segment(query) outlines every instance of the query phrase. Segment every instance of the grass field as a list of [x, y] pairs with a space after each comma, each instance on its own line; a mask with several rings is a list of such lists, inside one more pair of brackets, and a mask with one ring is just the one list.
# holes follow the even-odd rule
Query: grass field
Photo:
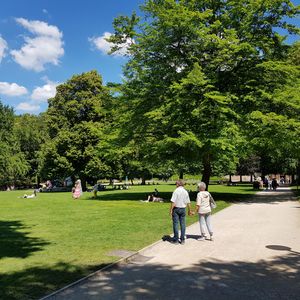
[[[126, 190], [119, 190], [99, 192], [97, 200], [91, 200], [91, 193], [85, 193], [80, 200], [72, 200], [70, 193], [39, 193], [36, 199], [25, 199], [19, 198], [25, 191], [0, 192], [0, 299], [36, 299], [118, 259], [109, 255], [110, 251], [119, 249], [136, 251], [160, 239], [163, 235], [172, 233], [171, 220], [168, 214], [170, 203], [143, 203], [138, 200], [146, 199], [148, 193], [153, 192], [154, 186], [136, 186]], [[218, 203], [217, 211], [226, 207], [233, 201], [240, 201], [254, 193], [250, 186], [245, 185], [234, 187], [211, 185], [210, 190]], [[163, 199], [170, 199], [171, 193], [174, 189], [175, 185], [156, 185]], [[195, 199], [195, 186], [186, 186], [191, 191], [191, 200]], [[187, 223], [191, 224], [197, 221], [196, 217], [187, 217]]]

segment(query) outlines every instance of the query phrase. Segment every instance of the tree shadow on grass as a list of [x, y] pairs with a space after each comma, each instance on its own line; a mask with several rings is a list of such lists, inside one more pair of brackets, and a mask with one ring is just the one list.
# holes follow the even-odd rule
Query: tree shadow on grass
[[[151, 193], [143, 192], [136, 192], [136, 193], [124, 191], [125, 192], [119, 191], [115, 191], [115, 192], [104, 194], [98, 193], [97, 197], [95, 199], [91, 197], [88, 199], [93, 200], [108, 201], [112, 201], [119, 200], [132, 201], [147, 200], [148, 196]], [[159, 192], [159, 197], [164, 199], [165, 202], [168, 202], [172, 196], [172, 192]]]
[[45, 246], [49, 244], [49, 243], [39, 238], [29, 236], [29, 232], [23, 232], [30, 227], [26, 227], [22, 222], [18, 221], [0, 221], [0, 259], [5, 257], [26, 258], [34, 252], [42, 250]]
[[[90, 196], [89, 200], [104, 201], [134, 201], [147, 200], [149, 193], [141, 192], [135, 192], [137, 193], [129, 192], [115, 191], [115, 192], [104, 194], [98, 193], [96, 199], [91, 197]], [[253, 197], [253, 194], [245, 194], [213, 192], [211, 193], [216, 201], [221, 200], [232, 203], [233, 202], [244, 202], [251, 201]], [[172, 192], [160, 192], [158, 197], [163, 198], [164, 202], [169, 202], [172, 196]], [[192, 191], [189, 193], [190, 199], [193, 203], [196, 200], [198, 192]]]
[[37, 299], [57, 290], [81, 278], [94, 271], [104, 267], [108, 264], [97, 265], [97, 267], [89, 268], [84, 268], [69, 264], [60, 262], [53, 266], [43, 267], [33, 267], [17, 272], [5, 274], [0, 274], [0, 284], [2, 288], [0, 290], [0, 299], [11, 300]]
[[[262, 194], [253, 194], [253, 190], [250, 186], [249, 189], [243, 189], [242, 193], [218, 192], [210, 192], [216, 201], [220, 200], [231, 203], [237, 203], [241, 202], [249, 204], [254, 203], [268, 203], [273, 204], [284, 201], [295, 200], [295, 196], [292, 192], [288, 193], [285, 191], [266, 192]], [[90, 196], [89, 200], [112, 201], [133, 201], [146, 200], [150, 193], [144, 192], [135, 192], [121, 191], [113, 191], [110, 193], [98, 193], [96, 200]], [[163, 198], [165, 202], [169, 202], [172, 196], [172, 192], [160, 192], [159, 197]], [[189, 194], [191, 201], [195, 201], [197, 197], [197, 191], [190, 191]]]
[[221, 200], [227, 202], [233, 203], [234, 202], [243, 202], [253, 200], [254, 196], [254, 194], [250, 192], [253, 190], [249, 190], [249, 191], [249, 194], [241, 193], [231, 193], [217, 192], [213, 192], [211, 193], [214, 198], [216, 201]]
[[87, 300], [102, 299], [197, 299], [229, 300], [248, 299], [254, 300], [279, 299], [291, 300], [300, 298], [300, 254], [292, 251], [279, 256], [275, 256], [270, 260], [261, 260], [256, 262], [234, 261], [230, 262], [213, 259], [201, 261], [188, 268], [180, 269], [177, 265], [172, 266], [160, 264], [142, 263], [133, 261], [128, 264], [112, 270], [104, 272], [100, 275], [91, 277], [78, 286], [74, 286], [50, 299], [62, 300], [71, 299], [83, 299]]

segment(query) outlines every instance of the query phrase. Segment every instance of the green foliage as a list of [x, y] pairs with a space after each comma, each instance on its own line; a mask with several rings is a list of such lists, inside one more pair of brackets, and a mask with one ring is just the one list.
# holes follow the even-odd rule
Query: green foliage
[[270, 62], [268, 66], [265, 64], [265, 79], [262, 83], [266, 85], [265, 92], [261, 94], [261, 105], [248, 116], [247, 120], [248, 132], [247, 132], [254, 150], [261, 158], [261, 168], [264, 174], [281, 172], [286, 173], [295, 174], [299, 168], [300, 146], [299, 138], [300, 114], [300, 67], [296, 64], [297, 56], [295, 50], [298, 46], [298, 42], [290, 47], [286, 57], [281, 63]]
[[14, 127], [14, 114], [13, 109], [8, 106], [4, 105], [0, 102], [0, 163], [0, 186], [19, 184], [21, 179], [23, 179], [28, 170], [28, 165], [25, 159], [24, 155], [21, 151], [19, 142], [15, 134]]
[[161, 161], [172, 165], [180, 170], [189, 168], [192, 160], [202, 167], [203, 180], [208, 181], [212, 172], [219, 173], [234, 171], [239, 157], [247, 156], [252, 146], [245, 147], [248, 129], [247, 116], [256, 110], [268, 110], [265, 100], [271, 100], [279, 85], [288, 85], [294, 78], [297, 71], [285, 62], [292, 57], [288, 53], [289, 47], [284, 44], [284, 39], [274, 29], [280, 27], [292, 34], [298, 33], [299, 29], [285, 21], [286, 17], [292, 18], [299, 13], [299, 8], [294, 6], [291, 1], [272, 0], [218, 1], [177, 1], [173, 0], [161, 1], [149, 0], [141, 7], [146, 16], [143, 23], [138, 21], [137, 16], [117, 18], [114, 23], [115, 33], [109, 40], [117, 45], [112, 52], [119, 49], [127, 36], [136, 41], [128, 49], [130, 57], [124, 71], [126, 80], [122, 88], [121, 100], [128, 113], [123, 117], [121, 130], [119, 135], [124, 147], [133, 147], [139, 161], [145, 166]]
[[[41, 163], [39, 169], [39, 173], [44, 179], [49, 178], [63, 178], [67, 176], [80, 177], [85, 185], [85, 180], [101, 177], [98, 171], [106, 171], [105, 163], [94, 149], [97, 145], [105, 136], [104, 131], [106, 126], [111, 120], [110, 110], [111, 106], [111, 97], [107, 88], [102, 85], [102, 79], [96, 71], [92, 71], [74, 76], [65, 83], [57, 87], [57, 93], [55, 97], [49, 100], [49, 107], [45, 116], [48, 128], [50, 138], [43, 146], [40, 155]], [[95, 165], [98, 161], [99, 167], [95, 170]]]
[[29, 166], [29, 169], [24, 180], [26, 180], [29, 185], [33, 182], [36, 182], [36, 178], [38, 169], [39, 159], [39, 151], [41, 150], [41, 146], [49, 139], [47, 127], [45, 123], [45, 119], [44, 114], [37, 115], [24, 114], [15, 117], [14, 124], [14, 132], [17, 140], [20, 145], [20, 150], [23, 154]]

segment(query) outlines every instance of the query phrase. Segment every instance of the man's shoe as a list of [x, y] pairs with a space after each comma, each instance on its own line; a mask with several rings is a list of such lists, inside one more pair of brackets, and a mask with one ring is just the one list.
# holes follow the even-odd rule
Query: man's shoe
[[179, 243], [179, 241], [177, 240], [172, 240], [169, 242], [175, 245], [178, 245]]
[[205, 237], [203, 236], [199, 236], [201, 237], [197, 238], [197, 241], [204, 241], [205, 239]]
[[181, 245], [184, 245], [185, 244], [185, 240], [181, 240]]

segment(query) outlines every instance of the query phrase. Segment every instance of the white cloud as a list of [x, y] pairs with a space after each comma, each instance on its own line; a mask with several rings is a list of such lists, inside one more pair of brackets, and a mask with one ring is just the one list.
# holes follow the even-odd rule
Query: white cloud
[[40, 107], [39, 105], [26, 102], [22, 102], [18, 104], [16, 108], [18, 110], [28, 112], [35, 112], [39, 111]]
[[31, 95], [31, 99], [36, 101], [39, 102], [45, 102], [50, 98], [54, 97], [56, 94], [56, 88], [58, 84], [59, 83], [57, 83], [47, 80], [47, 83], [44, 85], [40, 87], [36, 87], [33, 91]]
[[35, 34], [43, 36], [49, 36], [55, 38], [62, 38], [62, 34], [56, 26], [50, 25], [44, 22], [36, 20], [34, 21], [30, 21], [26, 19], [22, 18], [16, 18], [16, 22], [23, 26], [26, 29], [32, 33]]
[[26, 88], [15, 83], [1, 82], [0, 83], [0, 94], [2, 94], [8, 96], [21, 96], [27, 94], [28, 92]]
[[2, 60], [2, 59], [5, 55], [5, 53], [7, 49], [7, 43], [1, 36], [0, 34], [0, 64]]
[[63, 45], [62, 34], [56, 26], [50, 25], [44, 22], [40, 21], [30, 21], [23, 18], [17, 18], [16, 21], [18, 23], [30, 32], [36, 36], [34, 38], [26, 36], [24, 37], [25, 43], [20, 50], [13, 50], [10, 52], [16, 62], [24, 68], [29, 70], [33, 70], [38, 72], [45, 70], [45, 64], [49, 63], [55, 65], [59, 65], [59, 59], [64, 53]]
[[[91, 44], [98, 50], [104, 54], [108, 54], [112, 47], [113, 47], [113, 43], [108, 42], [106, 39], [108, 39], [112, 34], [109, 32], [104, 32], [102, 36], [97, 37], [93, 37], [88, 39]], [[124, 44], [120, 45], [121, 49], [114, 53], [112, 54], [115, 56], [123, 56], [128, 55], [128, 47], [135, 42], [133, 40], [128, 38]]]

